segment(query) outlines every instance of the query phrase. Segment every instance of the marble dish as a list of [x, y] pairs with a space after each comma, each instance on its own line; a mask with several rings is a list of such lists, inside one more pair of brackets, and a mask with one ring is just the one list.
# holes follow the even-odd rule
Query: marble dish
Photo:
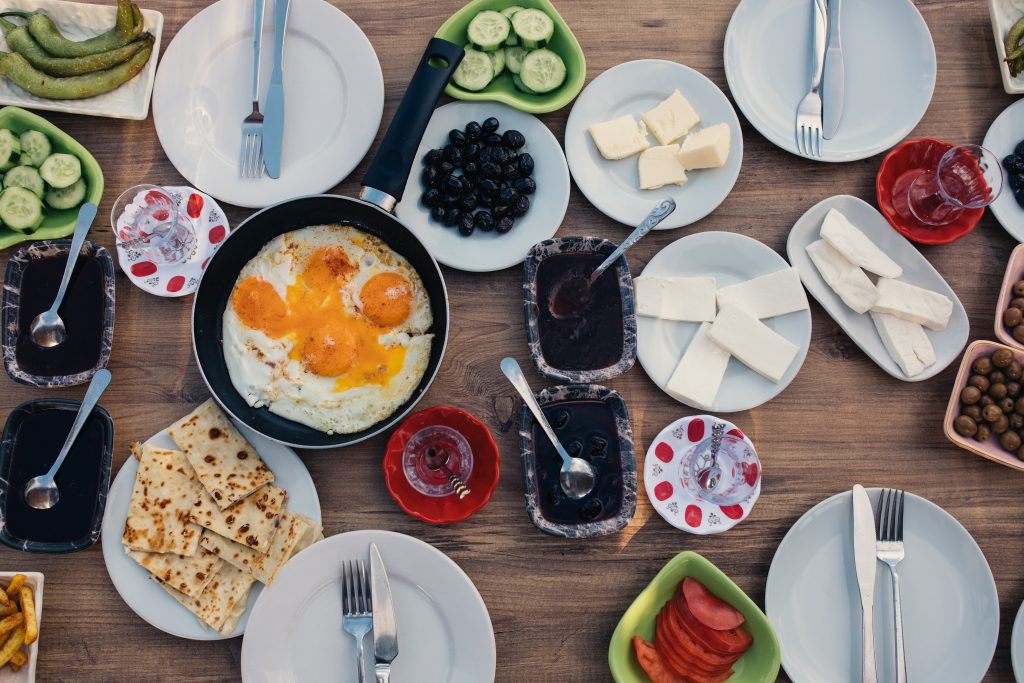
[[71, 239], [38, 241], [21, 247], [10, 258], [5, 276], [2, 304], [2, 350], [5, 370], [15, 381], [44, 388], [65, 387], [87, 383], [99, 369], [106, 367], [110, 356], [113, 338], [115, 303], [115, 286], [113, 261], [108, 251], [103, 247], [88, 241], [83, 244], [82, 253], [97, 260], [103, 273], [104, 295], [101, 350], [96, 364], [88, 370], [68, 375], [38, 375], [27, 372], [19, 366], [16, 356], [16, 348], [19, 335], [19, 317], [21, 297], [21, 283], [27, 266], [33, 260], [54, 257], [67, 257]]
[[541, 407], [558, 402], [591, 400], [604, 402], [612, 412], [617, 432], [622, 474], [620, 510], [616, 516], [593, 522], [582, 522], [574, 524], [556, 523], [546, 518], [541, 509], [539, 497], [540, 493], [533, 433], [535, 421], [528, 407], [524, 405], [521, 412], [520, 429], [521, 460], [524, 480], [526, 510], [533, 524], [544, 533], [565, 538], [587, 538], [615, 532], [624, 528], [633, 517], [636, 509], [637, 481], [636, 462], [631, 424], [625, 402], [616, 391], [602, 386], [576, 384], [545, 388], [537, 394], [537, 400]]

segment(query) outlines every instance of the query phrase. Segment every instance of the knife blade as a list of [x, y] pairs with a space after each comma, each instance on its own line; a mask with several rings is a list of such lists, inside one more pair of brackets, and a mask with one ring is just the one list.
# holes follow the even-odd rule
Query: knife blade
[[862, 680], [866, 683], [875, 683], [877, 679], [874, 645], [873, 622], [873, 605], [876, 569], [876, 547], [877, 539], [871, 502], [864, 487], [858, 484], [853, 487], [852, 495], [854, 552], [856, 572], [862, 602], [862, 629], [863, 653]]
[[837, 132], [843, 113], [845, 81], [845, 70], [840, 28], [841, 0], [828, 0], [828, 34], [825, 58], [823, 96], [823, 138], [832, 139]]
[[371, 586], [374, 642], [375, 672], [378, 683], [388, 683], [390, 674], [391, 664], [398, 655], [397, 627], [391, 590], [386, 570], [377, 546], [372, 542], [370, 546], [371, 564]]
[[283, 77], [283, 60], [288, 16], [291, 0], [275, 0], [275, 45], [274, 60], [270, 84], [268, 91], [264, 119], [264, 134], [263, 151], [265, 167], [269, 176], [276, 179], [280, 177], [285, 113]]

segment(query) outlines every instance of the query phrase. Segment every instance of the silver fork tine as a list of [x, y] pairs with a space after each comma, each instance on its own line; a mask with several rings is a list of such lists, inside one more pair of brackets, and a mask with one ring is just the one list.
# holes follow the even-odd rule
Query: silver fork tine
[[880, 539], [886, 542], [892, 539], [890, 534], [892, 506], [891, 503], [891, 489], [883, 489], [882, 495], [883, 497], [883, 523], [880, 529]]
[[359, 560], [360, 571], [363, 603], [363, 611], [366, 613], [370, 613], [372, 609], [372, 599], [370, 591], [369, 579], [366, 568], [366, 564], [364, 560]]
[[895, 534], [897, 542], [903, 542], [904, 503], [905, 497], [905, 492], [902, 490], [898, 490], [898, 502]]

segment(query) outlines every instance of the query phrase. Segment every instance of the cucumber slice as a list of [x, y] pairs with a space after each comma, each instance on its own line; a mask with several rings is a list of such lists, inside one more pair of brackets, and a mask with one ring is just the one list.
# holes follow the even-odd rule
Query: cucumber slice
[[502, 48], [495, 51], [485, 53], [491, 59], [492, 67], [493, 77], [497, 77], [504, 71], [506, 63], [505, 52]]
[[557, 54], [547, 49], [538, 49], [531, 52], [524, 58], [519, 75], [526, 86], [537, 93], [547, 93], [557, 88], [563, 84], [566, 78], [566, 69], [563, 61]]
[[21, 134], [20, 139], [21, 156], [19, 164], [39, 167], [52, 152], [52, 147], [50, 142], [46, 135], [36, 130], [28, 130]]
[[29, 190], [34, 193], [38, 197], [42, 198], [44, 194], [44, 185], [43, 180], [38, 171], [34, 168], [30, 166], [17, 166], [6, 173], [3, 180], [3, 188], [16, 187], [21, 187]]
[[511, 73], [516, 74], [520, 73], [523, 60], [530, 51], [520, 46], [511, 46], [504, 49], [506, 67]]
[[87, 191], [87, 186], [84, 179], [81, 178], [70, 186], [66, 188], [58, 189], [51, 189], [45, 193], [44, 202], [50, 207], [57, 210], [69, 209], [77, 207], [84, 199]]
[[470, 22], [467, 28], [467, 36], [469, 40], [479, 51], [494, 51], [500, 48], [511, 32], [511, 25], [508, 18], [500, 13], [492, 10], [486, 10], [477, 14]]
[[0, 129], [0, 170], [5, 171], [16, 166], [16, 156], [20, 152], [21, 148], [19, 139], [8, 129]]
[[33, 230], [40, 225], [43, 219], [42, 205], [39, 198], [29, 190], [19, 187], [9, 187], [0, 194], [0, 219], [6, 227], [20, 232]]
[[[514, 5], [501, 10], [501, 14], [502, 14], [511, 20], [512, 16], [517, 12], [524, 9], [522, 6]], [[519, 41], [513, 29], [505, 41], [505, 46], [515, 46], [519, 45]]]
[[513, 74], [513, 82], [516, 88], [522, 92], [529, 94], [536, 94], [536, 92], [527, 87], [523, 82], [519, 74]]
[[513, 5], [501, 10], [501, 14], [505, 16], [510, 19], [516, 13], [524, 9], [522, 6]]
[[452, 79], [459, 87], [471, 91], [479, 91], [488, 85], [494, 77], [492, 62], [486, 53], [467, 47], [463, 59], [453, 74]]
[[50, 186], [59, 189], [71, 186], [81, 177], [81, 164], [78, 158], [70, 154], [56, 153], [47, 157], [40, 167], [40, 175]]
[[550, 17], [541, 10], [531, 8], [518, 11], [511, 18], [512, 26], [522, 46], [532, 49], [542, 47], [550, 40], [554, 32], [554, 24]]

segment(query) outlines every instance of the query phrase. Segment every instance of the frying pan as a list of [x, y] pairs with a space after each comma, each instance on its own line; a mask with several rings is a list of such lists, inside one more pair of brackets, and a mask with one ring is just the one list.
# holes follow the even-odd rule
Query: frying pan
[[[208, 263], [195, 295], [192, 314], [192, 335], [194, 351], [200, 371], [214, 398], [228, 414], [267, 438], [290, 446], [314, 449], [351, 445], [385, 431], [402, 419], [424, 395], [438, 372], [447, 343], [449, 327], [448, 297], [440, 268], [423, 243], [391, 213], [401, 197], [418, 146], [439, 97], [463, 55], [463, 48], [438, 38], [431, 39], [388, 130], [365, 175], [359, 199], [334, 195], [313, 195], [287, 200], [263, 209], [239, 224]], [[223, 357], [222, 318], [240, 270], [271, 240], [281, 234], [309, 226], [333, 223], [349, 224], [383, 240], [393, 250], [405, 257], [421, 277], [432, 307], [434, 337], [426, 370], [410, 399], [387, 418], [357, 433], [330, 435], [271, 413], [267, 408], [252, 408], [233, 386]]]

